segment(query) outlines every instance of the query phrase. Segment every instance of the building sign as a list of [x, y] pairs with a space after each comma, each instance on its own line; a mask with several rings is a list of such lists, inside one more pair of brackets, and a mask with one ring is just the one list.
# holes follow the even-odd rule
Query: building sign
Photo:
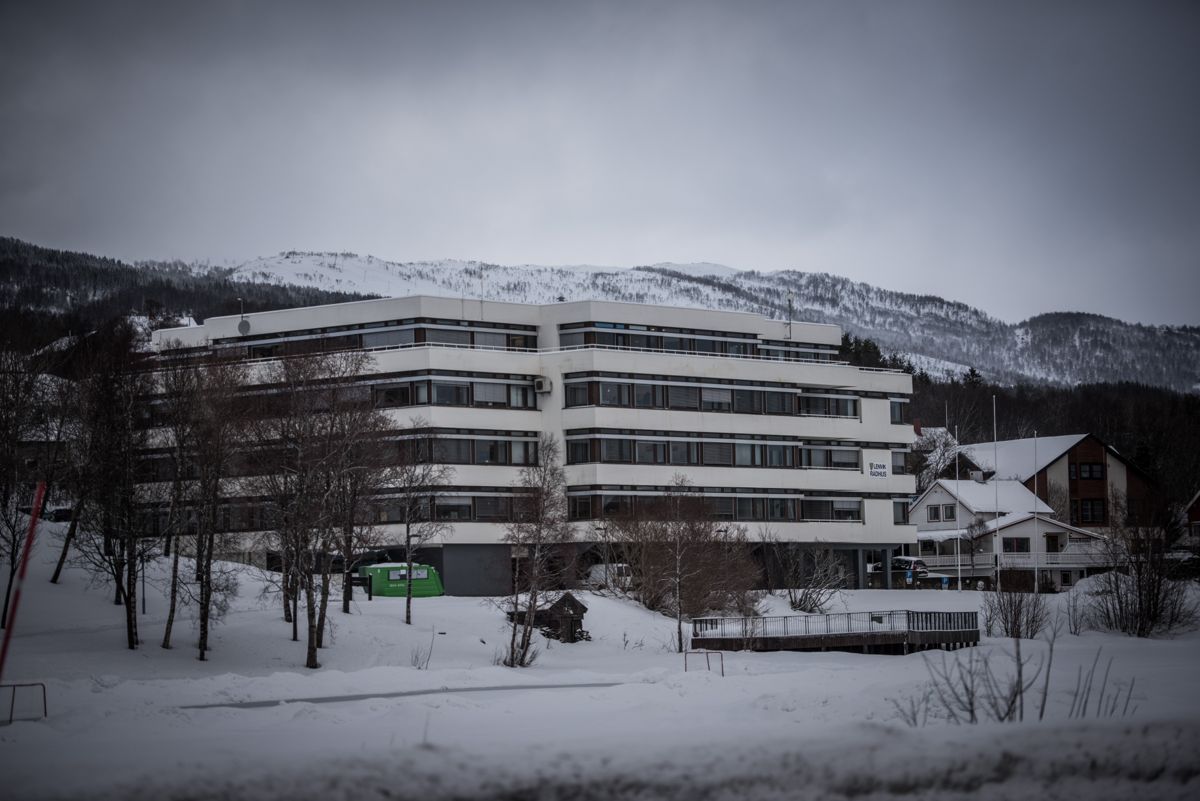
[[869, 476], [873, 478], [888, 478], [888, 464], [879, 462], [868, 462], [869, 472]]

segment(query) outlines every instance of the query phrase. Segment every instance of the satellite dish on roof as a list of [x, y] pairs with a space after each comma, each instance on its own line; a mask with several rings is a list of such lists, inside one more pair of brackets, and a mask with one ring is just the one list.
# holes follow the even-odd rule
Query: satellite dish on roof
[[249, 320], [244, 318], [239, 321], [237, 328], [239, 334], [244, 335], [248, 334], [251, 328]]

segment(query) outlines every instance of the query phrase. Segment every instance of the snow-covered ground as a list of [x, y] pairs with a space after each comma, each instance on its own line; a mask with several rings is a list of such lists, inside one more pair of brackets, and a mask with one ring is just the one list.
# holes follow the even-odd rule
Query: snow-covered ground
[[[125, 649], [122, 616], [106, 588], [88, 588], [85, 575], [70, 569], [59, 586], [50, 586], [51, 548], [37, 548], [4, 681], [46, 681], [49, 691], [50, 718], [0, 727], [0, 798], [132, 798], [745, 798], [954, 797], [1125, 798], [1148, 791], [1158, 798], [1200, 797], [1200, 694], [1194, 692], [1200, 637], [1193, 631], [1173, 639], [1140, 640], [1095, 633], [1058, 639], [1046, 721], [957, 727], [938, 720], [919, 730], [903, 725], [892, 702], [918, 694], [928, 679], [924, 656], [873, 656], [845, 653], [725, 653], [725, 674], [684, 668], [671, 646], [674, 623], [624, 600], [583, 593], [591, 642], [545, 648], [532, 669], [510, 670], [493, 664], [504, 639], [504, 618], [491, 603], [469, 598], [416, 599], [414, 626], [403, 625], [403, 599], [356, 600], [351, 616], [333, 611], [335, 630], [319, 671], [303, 670], [303, 643], [293, 643], [274, 601], [258, 599], [261, 582], [247, 574], [231, 612], [215, 632], [209, 662], [196, 661], [191, 620], [177, 624], [174, 650], [158, 648], [166, 602], [152, 585], [140, 651]], [[1112, 656], [1109, 692], [1136, 679], [1130, 716], [1105, 720], [1066, 719], [1079, 668], [1090, 667], [1099, 648], [1102, 665]], [[837, 609], [976, 609], [981, 598], [972, 592], [864, 591], [846, 593]], [[296, 702], [258, 708], [184, 709], [196, 705], [444, 689], [441, 693], [323, 703]], [[415, 652], [433, 643], [428, 670], [412, 668]], [[787, 614], [783, 599], [768, 598], [766, 612]], [[1008, 642], [987, 639], [980, 650], [1001, 652]], [[1026, 653], [1043, 654], [1045, 644], [1025, 642]], [[564, 684], [613, 684], [605, 687], [538, 688]]]

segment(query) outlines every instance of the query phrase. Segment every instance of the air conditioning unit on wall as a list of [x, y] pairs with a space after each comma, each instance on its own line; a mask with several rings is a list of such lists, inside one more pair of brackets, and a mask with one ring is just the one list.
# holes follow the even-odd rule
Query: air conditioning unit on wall
[[534, 389], [537, 394], [546, 394], [552, 392], [552, 382], [549, 378], [541, 377], [536, 377], [534, 380]]

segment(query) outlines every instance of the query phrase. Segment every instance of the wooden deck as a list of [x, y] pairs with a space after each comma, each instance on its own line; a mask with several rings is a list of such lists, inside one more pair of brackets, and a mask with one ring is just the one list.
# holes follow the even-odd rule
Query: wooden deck
[[867, 653], [906, 654], [913, 651], [934, 649], [951, 650], [978, 644], [980, 638], [977, 612], [917, 612], [905, 610], [892, 611], [746, 618], [698, 618], [692, 621], [692, 647], [715, 650], [788, 651], [851, 651]]

